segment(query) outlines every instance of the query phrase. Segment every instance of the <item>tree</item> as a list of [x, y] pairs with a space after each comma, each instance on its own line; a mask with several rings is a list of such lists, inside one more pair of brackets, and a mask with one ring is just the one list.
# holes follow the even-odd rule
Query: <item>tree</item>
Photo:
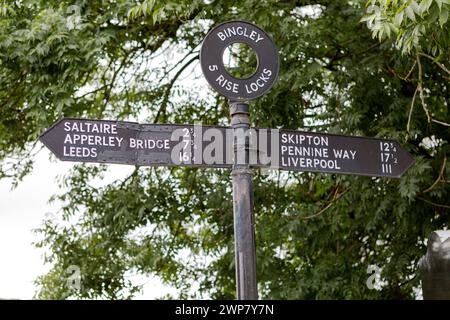
[[[450, 196], [448, 159], [450, 132], [448, 64], [448, 1], [421, 1], [417, 12], [414, 2], [372, 1], [365, 7], [365, 1], [198, 1], [90, 1], [52, 1], [25, 0], [0, 3], [0, 36], [0, 175], [16, 184], [32, 169], [32, 154], [42, 147], [35, 140], [48, 127], [62, 116], [119, 119], [139, 119], [146, 122], [228, 124], [228, 102], [209, 90], [206, 98], [198, 66], [198, 52], [202, 39], [213, 25], [230, 19], [244, 19], [255, 23], [271, 35], [279, 49], [281, 61], [280, 78], [270, 93], [250, 104], [253, 126], [270, 128], [279, 127], [343, 134], [384, 137], [398, 140], [416, 157], [416, 163], [400, 180], [311, 173], [254, 172], [258, 280], [261, 297], [293, 299], [338, 298], [414, 298], [413, 288], [417, 286], [416, 265], [426, 249], [424, 242], [431, 231], [447, 227], [449, 222]], [[124, 298], [132, 296], [139, 288], [127, 280], [128, 273], [153, 274], [179, 289], [179, 297], [235, 298], [233, 238], [230, 173], [225, 170], [174, 168], [136, 168], [128, 178], [97, 188], [88, 183], [107, 174], [108, 166], [78, 165], [60, 182], [66, 189], [52, 199], [61, 204], [62, 223], [46, 222], [38, 231], [43, 238], [37, 245], [50, 249], [45, 261], [52, 265], [51, 271], [38, 279], [40, 298], [95, 297]], [[68, 267], [80, 266], [81, 290], [70, 292], [65, 289]], [[381, 267], [380, 291], [366, 287], [368, 266]], [[181, 79], [188, 75], [196, 78], [187, 87]], [[438, 12], [439, 25], [427, 13], [434, 15]], [[411, 6], [415, 19], [409, 17]], [[399, 11], [408, 17], [398, 18]], [[368, 29], [361, 20], [370, 22]]]

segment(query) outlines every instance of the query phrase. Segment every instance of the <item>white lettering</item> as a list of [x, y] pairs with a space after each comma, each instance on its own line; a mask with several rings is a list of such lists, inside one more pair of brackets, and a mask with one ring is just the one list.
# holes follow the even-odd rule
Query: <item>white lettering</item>
[[251, 93], [256, 92], [260, 89], [258, 88], [263, 88], [268, 81], [270, 80], [270, 76], [272, 75], [272, 71], [266, 68], [264, 68], [263, 71], [255, 82], [250, 83], [249, 85], [245, 85], [246, 91], [246, 92], [250, 94]]
[[140, 139], [130, 138], [129, 143], [129, 147], [135, 149], [169, 149], [170, 147], [170, 140], [168, 139], [160, 140], [162, 139]]
[[224, 41], [227, 37], [221, 32], [220, 31], [217, 35], [221, 41]]
[[97, 156], [97, 152], [96, 148], [78, 147], [68, 146], [64, 146], [63, 149], [63, 155], [66, 157], [87, 158], [96, 158]]
[[222, 41], [224, 41], [228, 38], [230, 38], [238, 36], [245, 37], [257, 43], [263, 40], [264, 39], [259, 32], [253, 30], [249, 32], [246, 27], [242, 27], [240, 26], [236, 27], [232, 26], [234, 27], [228, 27], [224, 29], [217, 33], [218, 38]]
[[342, 168], [338, 164], [336, 159], [332, 160], [320, 159], [316, 158], [294, 157], [282, 157], [282, 166], [288, 167], [307, 168], [315, 169], [334, 170], [339, 170]]
[[226, 79], [225, 78], [223, 75], [219, 75], [219, 76], [216, 80], [216, 81], [220, 86], [224, 88], [228, 91], [231, 91], [235, 93], [238, 93], [239, 84], [237, 83], [235, 83]]
[[117, 134], [117, 125], [108, 123], [100, 122], [96, 123], [88, 122], [72, 122], [68, 121], [64, 123], [64, 131], [68, 132], [91, 133]]
[[348, 150], [338, 149], [333, 149], [333, 151], [335, 158], [340, 159], [350, 159], [354, 160], [356, 156], [356, 151], [354, 150], [346, 151]]

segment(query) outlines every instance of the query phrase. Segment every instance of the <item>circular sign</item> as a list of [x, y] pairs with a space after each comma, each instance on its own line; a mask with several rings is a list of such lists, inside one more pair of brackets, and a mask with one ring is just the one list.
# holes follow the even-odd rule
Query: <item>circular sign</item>
[[[243, 21], [228, 21], [217, 26], [208, 33], [203, 42], [200, 54], [200, 60], [203, 73], [209, 84], [217, 91], [231, 100], [236, 101], [245, 101], [254, 99], [260, 97], [272, 87], [276, 80], [278, 75], [279, 63], [278, 51], [274, 43], [266, 33], [258, 27], [250, 23]], [[223, 55], [226, 48], [235, 43], [243, 43], [249, 45], [256, 53], [258, 62], [256, 70], [250, 77], [243, 79], [236, 78], [229, 74], [223, 63]]]

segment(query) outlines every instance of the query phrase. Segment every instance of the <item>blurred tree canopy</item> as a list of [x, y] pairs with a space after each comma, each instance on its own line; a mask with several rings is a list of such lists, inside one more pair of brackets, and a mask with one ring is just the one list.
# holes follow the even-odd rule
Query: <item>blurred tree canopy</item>
[[[228, 102], [206, 87], [197, 61], [202, 39], [211, 27], [226, 20], [241, 19], [253, 22], [270, 34], [280, 51], [281, 64], [279, 81], [267, 95], [251, 103], [252, 125], [396, 139], [415, 156], [416, 163], [401, 179], [390, 179], [314, 173], [260, 172], [254, 173], [258, 285], [261, 298], [282, 299], [309, 299], [414, 298], [414, 288], [419, 286], [416, 268], [418, 260], [426, 252], [425, 241], [431, 231], [448, 227], [450, 214], [450, 116], [449, 109], [449, 0], [397, 1], [362, 1], [222, 0], [113, 1], [101, 0], [18, 0], [0, 2], [0, 178], [9, 179], [14, 186], [32, 170], [34, 154], [44, 147], [36, 140], [42, 132], [61, 117], [81, 117], [95, 119], [138, 119], [142, 122], [228, 124]], [[46, 260], [53, 268], [37, 280], [37, 298], [130, 298], [140, 290], [129, 275], [157, 275], [164, 283], [178, 288], [179, 298], [235, 298], [233, 227], [230, 171], [225, 170], [137, 167], [130, 176], [98, 188], [94, 182], [108, 175], [108, 165], [76, 165], [60, 182], [62, 189], [52, 200], [61, 204], [60, 221], [48, 220], [38, 230], [41, 240], [37, 245], [46, 249]], [[70, 291], [66, 285], [67, 267], [80, 266], [81, 290]], [[375, 290], [366, 285], [370, 265], [381, 268], [381, 281]]]

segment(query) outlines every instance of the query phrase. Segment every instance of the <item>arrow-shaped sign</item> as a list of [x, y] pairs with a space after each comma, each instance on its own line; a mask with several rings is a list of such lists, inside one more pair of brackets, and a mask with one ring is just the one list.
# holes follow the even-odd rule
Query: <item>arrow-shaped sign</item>
[[351, 174], [371, 176], [390, 177], [400, 177], [414, 162], [413, 157], [396, 141], [384, 139], [359, 137], [294, 131], [284, 130], [280, 130], [280, 168], [285, 170], [308, 171]]
[[[140, 124], [132, 122], [97, 120], [90, 120], [70, 118], [64, 118], [56, 123], [41, 135], [40, 139], [60, 160], [68, 161], [125, 164], [147, 166], [157, 165], [162, 166], [204, 166], [221, 168], [232, 166], [224, 160], [211, 163], [204, 161], [201, 156], [196, 159], [195, 155], [204, 152], [202, 140], [206, 131], [213, 132], [219, 135], [225, 135], [225, 128], [220, 127], [185, 125], [147, 124]], [[226, 155], [225, 145], [222, 145], [221, 153]]]
[[[66, 161], [130, 164], [132, 165], [185, 166], [223, 168], [232, 168], [233, 164], [248, 163], [252, 166], [295, 171], [303, 171], [350, 174], [387, 177], [400, 177], [414, 162], [412, 156], [400, 145], [395, 141], [391, 140], [273, 129], [251, 129], [247, 131], [226, 127], [191, 125], [141, 124], [130, 122], [64, 118], [44, 133], [39, 139], [60, 159]], [[249, 156], [245, 156], [246, 147], [250, 151]]]

